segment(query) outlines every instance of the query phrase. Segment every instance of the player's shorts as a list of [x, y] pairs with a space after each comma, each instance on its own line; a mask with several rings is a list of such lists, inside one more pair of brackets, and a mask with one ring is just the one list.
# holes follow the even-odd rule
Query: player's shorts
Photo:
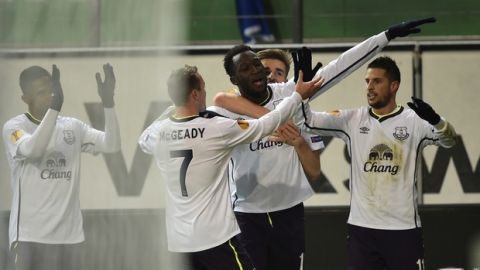
[[304, 215], [304, 209], [303, 202], [291, 208], [279, 211], [267, 213], [247, 213], [235, 212], [236, 217], [241, 230], [241, 232], [238, 237], [250, 256], [257, 270], [265, 270], [269, 269], [282, 270], [298, 270], [302, 268], [303, 262], [303, 254], [305, 250]]
[[56, 270], [73, 269], [74, 267], [75, 261], [80, 259], [82, 244], [48, 244], [32, 242], [14, 242], [11, 247], [9, 258], [9, 269], [14, 270]]
[[374, 270], [424, 270], [424, 252], [422, 232], [421, 228], [417, 228], [406, 230], [384, 230], [365, 228], [348, 224], [347, 249], [348, 264], [347, 270], [363, 270], [367, 269]]
[[234, 237], [222, 244], [213, 248], [197, 252], [190, 253], [191, 267], [194, 270], [253, 270], [255, 269], [250, 259], [236, 237]]

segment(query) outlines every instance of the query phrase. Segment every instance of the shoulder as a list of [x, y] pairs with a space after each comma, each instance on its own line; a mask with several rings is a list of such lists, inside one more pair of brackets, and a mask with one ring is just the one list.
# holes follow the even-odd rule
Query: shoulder
[[216, 116], [220, 116], [228, 118], [235, 119], [240, 117], [240, 115], [232, 112], [224, 108], [217, 106], [209, 106], [207, 109], [208, 112], [215, 113], [218, 115]]
[[205, 111], [199, 113], [199, 116], [203, 118], [207, 118], [220, 117], [225, 117], [223, 118], [227, 117], [217, 112], [209, 110], [205, 110]]
[[274, 93], [277, 93], [283, 96], [287, 96], [291, 95], [292, 92], [295, 91], [295, 82], [292, 80], [289, 81], [285, 83], [272, 83], [267, 85], [272, 89]]
[[21, 114], [11, 118], [4, 123], [3, 128], [4, 129], [11, 128], [9, 127], [21, 125], [29, 121], [25, 114]]

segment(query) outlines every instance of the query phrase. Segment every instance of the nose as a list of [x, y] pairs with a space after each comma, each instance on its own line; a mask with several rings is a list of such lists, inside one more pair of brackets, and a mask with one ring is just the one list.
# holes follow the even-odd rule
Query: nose
[[270, 72], [269, 74], [268, 72], [267, 79], [269, 83], [274, 82], [276, 81], [274, 77], [274, 76], [273, 72]]
[[369, 90], [373, 90], [374, 88], [373, 83], [374, 82], [370, 81], [366, 83], [366, 88]]

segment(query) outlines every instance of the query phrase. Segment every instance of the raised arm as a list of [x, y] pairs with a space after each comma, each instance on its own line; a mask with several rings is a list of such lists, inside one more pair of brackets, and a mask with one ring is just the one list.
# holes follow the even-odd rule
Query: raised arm
[[52, 65], [52, 100], [50, 106], [38, 127], [32, 135], [25, 134], [25, 137], [21, 140], [19, 142], [17, 153], [21, 156], [34, 159], [39, 158], [44, 154], [54, 130], [57, 118], [64, 101], [63, 92], [60, 81], [60, 72], [56, 65]]
[[[435, 22], [435, 18], [425, 18], [427, 19], [414, 20], [401, 23], [390, 27], [386, 30], [365, 40], [343, 53], [337, 58], [330, 62], [325, 66], [319, 69], [314, 75], [324, 77], [325, 82], [322, 86], [310, 99], [314, 99], [326, 91], [356, 70], [365, 63], [371, 59], [383, 49], [387, 45], [389, 41], [397, 37], [403, 37], [413, 33], [421, 32], [419, 26], [426, 23], [431, 23]], [[303, 70], [313, 72], [316, 70], [311, 68], [311, 53], [306, 53], [304, 47], [300, 51], [294, 52], [293, 58], [294, 62], [294, 71]], [[304, 77], [308, 78], [312, 75], [309, 75]]]
[[444, 147], [449, 148], [456, 144], [456, 133], [452, 125], [441, 118], [429, 104], [418, 98], [412, 97], [412, 102], [407, 102], [407, 105], [421, 118], [426, 121], [435, 128], [435, 133], [438, 134], [439, 144]]
[[115, 102], [114, 101], [114, 93], [116, 82], [115, 76], [113, 71], [113, 67], [108, 63], [103, 65], [103, 68], [106, 80], [102, 81], [100, 73], [96, 72], [96, 79], [97, 83], [98, 93], [102, 101], [104, 107], [105, 117], [105, 130], [103, 134], [99, 137], [97, 141], [96, 146], [98, 151], [106, 153], [110, 153], [119, 151], [121, 147], [121, 143], [119, 126], [115, 110], [114, 109]]

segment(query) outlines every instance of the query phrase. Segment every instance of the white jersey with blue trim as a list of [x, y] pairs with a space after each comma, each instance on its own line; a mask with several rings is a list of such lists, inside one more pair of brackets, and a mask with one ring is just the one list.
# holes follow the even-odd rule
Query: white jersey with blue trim
[[421, 227], [417, 206], [416, 171], [420, 163], [419, 154], [426, 145], [440, 145], [446, 147], [454, 146], [456, 134], [452, 126], [446, 122], [443, 130], [437, 130], [427, 122], [417, 116], [413, 110], [398, 106], [396, 110], [390, 114], [380, 117], [374, 114], [369, 106], [357, 109], [328, 112], [312, 112], [307, 117], [307, 123], [310, 131], [321, 135], [338, 137], [345, 141], [351, 158], [351, 172], [350, 181], [351, 201], [350, 212], [348, 220], [349, 224], [375, 229], [400, 230]]
[[[94, 154], [100, 152], [98, 148], [105, 133], [94, 129], [77, 119], [59, 116], [44, 154], [40, 158], [33, 160], [19, 154], [18, 148], [23, 141], [35, 132], [38, 127], [39, 122], [27, 114], [23, 114], [15, 117], [6, 122], [3, 128], [3, 138], [6, 150], [7, 159], [11, 169], [11, 184], [13, 196], [10, 215], [9, 232], [9, 239], [10, 245], [15, 241], [36, 242], [50, 244], [70, 244], [84, 241], [84, 236], [79, 196], [80, 162], [81, 152], [88, 152]], [[116, 118], [114, 111], [105, 112]]]
[[211, 118], [194, 116], [181, 119], [176, 119], [172, 117], [154, 122], [140, 135], [139, 144], [143, 151], [154, 156], [166, 186], [166, 220], [168, 247], [169, 251], [184, 252], [194, 252], [208, 249], [222, 244], [240, 232], [231, 204], [228, 182], [227, 169], [231, 154], [237, 145], [257, 140], [272, 132], [293, 115], [298, 109], [302, 98], [296, 93], [284, 100], [277, 110], [273, 111], [257, 120], [234, 120], [216, 115]]
[[[235, 211], [249, 213], [263, 213], [287, 209], [300, 203], [311, 197], [314, 193], [307, 179], [297, 154], [293, 146], [280, 142], [272, 142], [266, 137], [249, 144], [237, 147], [233, 152], [229, 168], [230, 188]], [[270, 96], [262, 105], [266, 108], [272, 110], [296, 88], [293, 80], [286, 83], [269, 84], [268, 91]], [[324, 148], [323, 142], [319, 136], [306, 133], [302, 131], [302, 135], [314, 151]], [[236, 114], [219, 107], [212, 106], [208, 109], [232, 119], [252, 119], [246, 116]], [[300, 127], [303, 122], [303, 114], [300, 108], [293, 118], [295, 123]]]

